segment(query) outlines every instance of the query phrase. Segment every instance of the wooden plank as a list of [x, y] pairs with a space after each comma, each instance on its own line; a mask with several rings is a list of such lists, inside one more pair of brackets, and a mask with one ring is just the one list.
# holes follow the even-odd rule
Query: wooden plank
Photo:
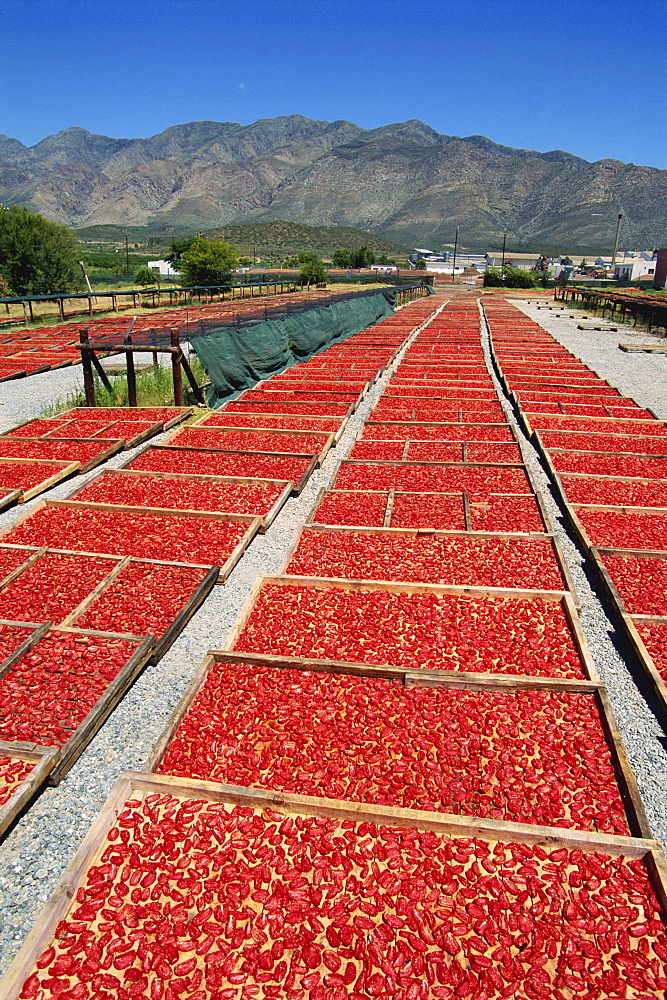
[[395, 489], [389, 489], [387, 496], [387, 504], [384, 516], [384, 526], [389, 527], [392, 517], [395, 495]]
[[[80, 462], [72, 462], [62, 467], [44, 480], [27, 490], [21, 490], [22, 495], [19, 501], [21, 503], [27, 502], [39, 494], [46, 491], [63, 480], [68, 478], [73, 475], [79, 470]], [[30, 460], [31, 462], [37, 460]]]
[[49, 780], [51, 773], [60, 761], [60, 749], [56, 747], [46, 747], [35, 744], [2, 742], [0, 744], [0, 756], [35, 762], [35, 766], [18, 786], [12, 795], [0, 808], [0, 838], [4, 835], [19, 815]]

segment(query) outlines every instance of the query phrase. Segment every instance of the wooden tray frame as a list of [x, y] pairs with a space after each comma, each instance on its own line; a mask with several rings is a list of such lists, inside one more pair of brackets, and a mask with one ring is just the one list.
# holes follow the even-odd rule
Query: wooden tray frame
[[[284, 428], [273, 428], [270, 426], [263, 428], [248, 426], [250, 427], [244, 427], [242, 418], [255, 416], [259, 415], [256, 413], [241, 411], [229, 411], [235, 415], [238, 414], [240, 422], [236, 425], [236, 429], [249, 430], [273, 430], [282, 431]], [[208, 413], [196, 422], [188, 425], [192, 427], [205, 427], [212, 429], [219, 427], [223, 429], [232, 425], [221, 425], [210, 423], [211, 418], [220, 411], [213, 411], [212, 413]], [[338, 429], [334, 431], [327, 430], [321, 432], [334, 434], [334, 444], [339, 441], [347, 426], [349, 418], [345, 417], [339, 423]], [[306, 419], [328, 421], [336, 421], [336, 417], [328, 417], [320, 415], [303, 415], [302, 419]], [[280, 418], [288, 415], [277, 413], [273, 414], [266, 414], [267, 421], [273, 418]], [[302, 433], [309, 433], [305, 429]], [[300, 419], [296, 417], [292, 419]]]
[[0, 487], [0, 511], [3, 511], [21, 502], [22, 495], [22, 491], [18, 489], [14, 490], [9, 490], [4, 493], [2, 487]]
[[[300, 459], [307, 463], [306, 467], [300, 479], [293, 483], [292, 495], [296, 496], [301, 492], [317, 467], [317, 459], [314, 455], [265, 452], [253, 452], [221, 449], [201, 449], [171, 445], [147, 445], [145, 449], [138, 454], [126, 460], [118, 466], [118, 470], [151, 472], [153, 470], [129, 470], [130, 465], [144, 455], [149, 449], [173, 452], [187, 451], [195, 454], [203, 450], [208, 454], [241, 455], [258, 455], [291, 460]], [[266, 477], [246, 477], [222, 476], [225, 478], [266, 479]]]
[[195, 799], [239, 805], [257, 810], [278, 810], [293, 816], [322, 816], [340, 821], [348, 820], [432, 831], [442, 836], [486, 838], [490, 840], [579, 850], [635, 859], [643, 862], [664, 913], [667, 908], [667, 866], [658, 843], [653, 840], [579, 832], [570, 830], [507, 823], [496, 821], [447, 816], [426, 811], [401, 809], [267, 791], [260, 789], [173, 778], [169, 776], [124, 771], [82, 844], [0, 984], [4, 1000], [17, 1000], [24, 981], [33, 972], [36, 961], [49, 945], [61, 920], [66, 919], [89, 868], [98, 861], [107, 844], [107, 834], [129, 799], [141, 799], [150, 794], [170, 794], [186, 799]]
[[26, 490], [19, 488], [15, 491], [19, 494], [18, 503], [24, 503], [36, 496], [75, 474], [81, 468], [78, 461], [68, 463], [62, 460], [48, 459], [25, 459], [0, 456], [0, 484], [2, 477], [1, 471], [4, 464], [22, 464], [29, 463], [43, 466], [45, 472], [53, 468], [53, 474]]
[[651, 831], [640, 794], [619, 733], [604, 686], [589, 682], [557, 680], [547, 684], [534, 685], [532, 678], [522, 678], [523, 683], [515, 684], [513, 678], [505, 681], [489, 680], [483, 675], [476, 675], [476, 679], [466, 679], [465, 686], [448, 676], [441, 677], [442, 671], [426, 670], [427, 677], [420, 676], [419, 672], [393, 667], [388, 668], [326, 660], [316, 660], [305, 658], [269, 656], [210, 650], [166, 724], [144, 767], [146, 771], [154, 774], [175, 734], [207, 680], [211, 668], [218, 663], [247, 663], [258, 666], [265, 665], [277, 669], [294, 669], [336, 675], [348, 675], [374, 677], [378, 679], [400, 681], [402, 686], [441, 687], [453, 690], [509, 692], [523, 690], [544, 690], [590, 694], [594, 697], [599, 714], [603, 731], [611, 753], [612, 764], [632, 836], [651, 838]]
[[[262, 521], [260, 532], [265, 533], [293, 492], [294, 486], [293, 481], [242, 477], [234, 477], [164, 472], [155, 472], [136, 470], [122, 467], [115, 469], [106, 469], [99, 472], [86, 483], [78, 486], [65, 499], [72, 500], [105, 475], [120, 476], [127, 478], [145, 478], [201, 482], [205, 483], [209, 482], [234, 483], [241, 485], [269, 484], [282, 488], [279, 496], [265, 515], [258, 514], [245, 516], [260, 516]], [[210, 513], [228, 514], [234, 512], [201, 510], [194, 508], [182, 508], [192, 514], [203, 515]], [[159, 510], [170, 508], [153, 508]]]
[[[271, 576], [259, 575], [253, 584], [227, 636], [222, 650], [232, 652], [246, 626], [258, 600], [265, 587], [272, 586], [291, 586], [310, 587], [321, 590], [334, 589], [350, 591], [381, 591], [393, 593], [428, 594], [439, 596], [485, 597], [532, 600], [560, 604], [569, 627], [572, 641], [580, 660], [586, 679], [596, 684], [602, 683], [589, 650], [572, 596], [564, 591], [539, 591], [526, 589], [490, 588], [466, 586], [406, 583], [291, 576]], [[450, 671], [435, 670], [431, 672], [463, 674], [468, 677], [480, 676], [480, 672]], [[495, 680], [518, 675], [485, 673], [484, 677]]]
[[[87, 510], [123, 514], [146, 514], [173, 518], [182, 517], [199, 519], [233, 521], [247, 524], [248, 528], [219, 570], [218, 582], [223, 584], [261, 527], [261, 518], [250, 515], [216, 513], [210, 511], [204, 519], [200, 512], [120, 505], [84, 503], [72, 500], [42, 500], [31, 510], [26, 512], [10, 526], [0, 531], [0, 543], [4, 544], [3, 539], [26, 520], [46, 507], [53, 508]], [[82, 550], [79, 554], [96, 555], [109, 555], [121, 559], [122, 553], [96, 553]], [[140, 561], [156, 563], [170, 562], [174, 565], [184, 564], [177, 561], [144, 559]], [[63, 550], [51, 546], [50, 550], [58, 552], [73, 552], [76, 550]], [[183, 565], [208, 566], [209, 564], [187, 563]], [[39, 546], [24, 546], [32, 550]]]
[[[176, 407], [163, 406], [157, 407], [94, 407], [98, 410], [117, 409], [121, 408], [127, 410], [130, 414], [135, 413], [144, 413], [147, 411], [154, 411], [157, 409], [171, 409], [178, 410], [170, 420], [164, 421], [155, 421], [160, 424], [162, 430], [166, 431], [187, 418], [194, 413], [196, 408], [194, 406]], [[74, 407], [57, 415], [60, 417], [68, 417], [73, 420], [75, 415], [80, 415], [81, 410], [91, 409], [87, 407]], [[115, 417], [111, 420], [129, 419], [127, 418]]]
[[[454, 497], [461, 496], [464, 510], [464, 519], [466, 526], [466, 533], [474, 533], [471, 524], [470, 502], [468, 495], [465, 491], [456, 491], [452, 493], [444, 491], [430, 491], [424, 492], [390, 488], [383, 490], [349, 490], [323, 487], [319, 491], [312, 509], [304, 524], [308, 525], [327, 526], [328, 522], [319, 522], [315, 520], [318, 509], [325, 495], [331, 493], [388, 493], [383, 528], [390, 528], [395, 494], [408, 495]], [[527, 493], [521, 494], [499, 493], [490, 495], [498, 497], [512, 497], [529, 498], [534, 499], [545, 529], [541, 532], [529, 533], [543, 535], [551, 534], [549, 527], [550, 522], [542, 497], [536, 492], [533, 496]], [[363, 525], [339, 525], [346, 527], [364, 529], [376, 526]], [[424, 530], [431, 531], [429, 527], [425, 526]], [[447, 529], [432, 529], [436, 530], [449, 530]]]
[[112, 711], [147, 664], [152, 654], [155, 640], [153, 636], [142, 637], [123, 633], [65, 627], [54, 627], [50, 621], [39, 625], [1, 620], [0, 624], [5, 624], [32, 627], [34, 631], [17, 650], [0, 663], [0, 677], [4, 676], [20, 659], [46, 636], [55, 633], [75, 634], [93, 639], [102, 637], [128, 640], [136, 642], [136, 648], [92, 708], [67, 740], [59, 749], [59, 757], [50, 770], [48, 778], [50, 785], [57, 785], [87, 746]]
[[[109, 562], [110, 566], [109, 572], [105, 576], [89, 593], [62, 621], [53, 623], [56, 628], [78, 627], [77, 622], [90, 608], [98, 598], [110, 587], [121, 572], [130, 564], [147, 563], [151, 565], [206, 569], [206, 573], [202, 580], [191, 594], [187, 601], [160, 638], [154, 638], [154, 650], [149, 662], [154, 665], [161, 659], [202, 604], [216, 583], [220, 567], [216, 566], [210, 567], [184, 563], [143, 559], [127, 556], [116, 556], [42, 547], [38, 549], [26, 550], [27, 560], [0, 581], [0, 592], [34, 565], [40, 557], [48, 553], [59, 555], [101, 559]], [[26, 547], [0, 544], [0, 550], [10, 548], [21, 550]]]
[[[532, 532], [518, 532], [514, 533], [485, 531], [461, 531], [442, 529], [418, 528], [367, 527], [320, 525], [310, 524], [301, 527], [291, 543], [277, 576], [291, 576], [287, 569], [300, 544], [304, 534], [317, 533], [336, 533], [343, 534], [352, 532], [373, 535], [380, 535], [409, 538], [422, 537], [446, 538], [468, 540], [473, 539], [500, 539], [550, 542], [553, 550], [554, 560], [563, 581], [563, 592], [571, 595], [577, 608], [579, 608], [577, 594], [558, 539], [552, 534]], [[389, 582], [383, 579], [374, 581], [382, 583]], [[495, 587], [488, 587], [488, 591], [496, 591]], [[345, 577], [340, 579], [361, 579]], [[504, 590], [508, 588], [497, 588]]]
[[[334, 446], [334, 434], [330, 432], [288, 430], [278, 429], [274, 431], [255, 428], [246, 429], [238, 427], [203, 427], [197, 423], [184, 428], [178, 428], [162, 441], [162, 446], [167, 447], [177, 440], [184, 429], [198, 431], [242, 432], [250, 434], [254, 433], [261, 434], [279, 433], [294, 437], [306, 434], [319, 438], [322, 442], [322, 446], [319, 452], [314, 453], [319, 467], [324, 460], [330, 448]], [[213, 450], [217, 451], [242, 450], [219, 448], [215, 446], [209, 447], [202, 445], [201, 450]], [[253, 453], [261, 454], [266, 453], [256, 449], [252, 449]], [[195, 445], [188, 445], [186, 447], [198, 447]], [[307, 454], [300, 451], [299, 455]]]
[[0, 741], [0, 756], [11, 757], [27, 761], [35, 761], [35, 765], [30, 773], [17, 787], [12, 796], [0, 808], [0, 837], [1, 839], [14, 821], [23, 810], [42, 789], [49, 779], [52, 771], [57, 767], [60, 759], [60, 748], [43, 746], [33, 743]]

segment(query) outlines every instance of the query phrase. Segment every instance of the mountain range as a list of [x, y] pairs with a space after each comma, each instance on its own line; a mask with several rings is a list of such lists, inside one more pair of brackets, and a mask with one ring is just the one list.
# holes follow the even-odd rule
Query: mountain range
[[76, 228], [107, 224], [196, 231], [233, 223], [260, 222], [278, 219], [311, 225], [355, 226], [407, 245], [436, 248], [452, 242], [458, 225], [460, 246], [483, 248], [500, 246], [504, 232], [512, 249], [589, 248], [607, 249], [613, 245], [618, 213], [624, 213], [621, 247], [652, 248], [667, 244], [667, 171], [608, 159], [590, 162], [560, 150], [541, 152], [502, 146], [482, 136], [459, 137], [441, 134], [417, 119], [369, 130], [346, 121], [323, 122], [292, 114], [246, 125], [205, 121], [173, 126], [150, 138], [116, 139], [70, 127], [29, 147], [0, 134], [0, 203], [19, 203]]

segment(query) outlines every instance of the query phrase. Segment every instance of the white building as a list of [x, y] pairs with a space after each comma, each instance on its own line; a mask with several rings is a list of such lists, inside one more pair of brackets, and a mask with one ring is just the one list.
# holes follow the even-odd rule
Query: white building
[[157, 260], [153, 261], [149, 261], [147, 265], [149, 269], [156, 270], [161, 277], [173, 276], [177, 276], [179, 272], [175, 271], [171, 264], [164, 260]]
[[648, 251], [642, 251], [640, 252], [624, 253], [622, 261], [617, 254], [617, 262], [615, 266], [614, 275], [616, 279], [627, 281], [632, 281], [647, 276], [654, 277], [656, 262], [653, 253]]

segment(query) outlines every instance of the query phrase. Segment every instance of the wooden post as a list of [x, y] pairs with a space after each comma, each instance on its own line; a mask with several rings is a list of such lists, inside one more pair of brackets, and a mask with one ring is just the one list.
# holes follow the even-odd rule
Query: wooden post
[[64, 321], [65, 317], [64, 308], [64, 301], [62, 297], [59, 297], [57, 301], [59, 309], [59, 313], [61, 321]]
[[[87, 407], [96, 407], [95, 391], [91, 359], [92, 351], [90, 347], [85, 347], [81, 349], [84, 380], [84, 385], [86, 404]], [[83, 328], [80, 333], [80, 339], [82, 343], [88, 344], [89, 338], [89, 332], [88, 328]]]
[[187, 359], [186, 358], [184, 353], [181, 349], [180, 358], [182, 367], [187, 377], [197, 402], [202, 404], [205, 402], [202, 388], [198, 384]]
[[172, 328], [170, 332], [171, 342], [171, 347], [179, 349], [171, 353], [172, 368], [174, 395], [174, 406], [183, 406], [182, 372], [181, 374], [180, 341], [179, 334], [177, 329]]
[[[127, 383], [128, 381], [128, 403], [130, 407], [137, 407], [136, 386], [136, 376], [134, 362], [134, 356], [132, 351], [126, 351]], [[131, 345], [133, 339], [128, 334], [124, 339], [125, 344]]]
[[31, 322], [34, 321], [34, 318], [32, 301], [29, 298], [28, 303], [30, 318]]

